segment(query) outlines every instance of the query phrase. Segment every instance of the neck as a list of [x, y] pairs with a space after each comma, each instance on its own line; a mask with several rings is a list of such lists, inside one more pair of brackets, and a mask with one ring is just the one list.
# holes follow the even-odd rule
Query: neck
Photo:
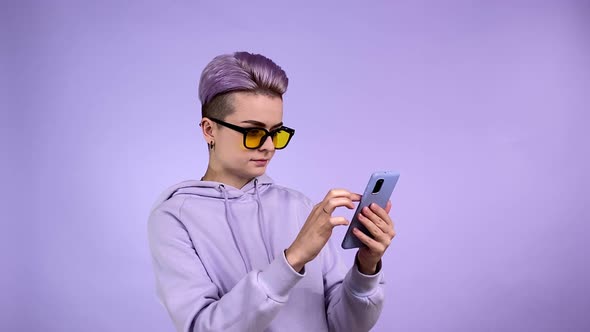
[[241, 189], [245, 185], [251, 180], [229, 175], [230, 174], [224, 174], [221, 172], [215, 170], [209, 165], [205, 174], [201, 180], [206, 181], [211, 181], [218, 182], [229, 185], [235, 188]]

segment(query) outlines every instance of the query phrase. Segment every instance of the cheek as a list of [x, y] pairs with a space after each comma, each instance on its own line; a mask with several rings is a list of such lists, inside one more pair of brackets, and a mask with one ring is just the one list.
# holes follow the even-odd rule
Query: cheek
[[235, 166], [245, 164], [250, 158], [250, 150], [246, 149], [240, 142], [237, 142], [241, 144], [235, 144], [235, 142], [231, 142], [226, 147], [225, 145], [223, 153], [223, 158], [226, 162], [231, 163]]
[[244, 154], [246, 149], [243, 145], [243, 137], [235, 135], [228, 135], [223, 137], [221, 142], [223, 151], [223, 159], [238, 159]]

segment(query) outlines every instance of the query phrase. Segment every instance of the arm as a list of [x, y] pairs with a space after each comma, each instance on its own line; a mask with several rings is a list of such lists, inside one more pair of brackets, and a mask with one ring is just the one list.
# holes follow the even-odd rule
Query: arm
[[198, 255], [184, 226], [172, 213], [158, 209], [151, 214], [148, 224], [148, 236], [159, 297], [172, 319], [177, 331], [181, 332], [198, 331], [233, 331], [262, 330], [267, 327], [287, 301], [290, 291], [304, 275], [296, 273], [289, 265], [284, 255], [280, 255], [262, 271], [252, 271], [245, 276], [226, 295], [220, 296], [218, 289], [209, 277]]
[[331, 330], [338, 330], [350, 326], [353, 330], [364, 331], [369, 330], [376, 322], [382, 309], [384, 294], [384, 284], [381, 270], [382, 258], [395, 235], [394, 225], [389, 215], [391, 208], [390, 200], [384, 209], [375, 204], [364, 208], [358, 216], [359, 220], [370, 232], [373, 238], [366, 235], [355, 228], [353, 233], [366, 245], [357, 252], [354, 264], [340, 285], [338, 281], [338, 263], [335, 250], [332, 245], [327, 246], [328, 250], [325, 261], [326, 271], [324, 275], [329, 322]]
[[[354, 208], [353, 201], [360, 201], [360, 195], [352, 193], [344, 189], [331, 189], [323, 201], [313, 206], [307, 219], [295, 240], [286, 251], [286, 258], [290, 265], [297, 271], [319, 254], [321, 261], [322, 271], [324, 282], [324, 293], [328, 323], [330, 331], [368, 331], [376, 322], [382, 309], [383, 298], [382, 275], [378, 272], [373, 275], [365, 275], [359, 272], [357, 263], [348, 271], [339, 258], [331, 238], [333, 226], [342, 225], [348, 225], [349, 221], [340, 216], [333, 217], [332, 214], [337, 207], [344, 206], [350, 209]], [[374, 265], [370, 262], [360, 262], [363, 267], [363, 271], [375, 271], [381, 267], [377, 260]]]
[[358, 259], [355, 258], [355, 263], [347, 272], [346, 268], [339, 257], [332, 241], [329, 241], [323, 252], [322, 263], [323, 268], [327, 316], [330, 331], [368, 331], [373, 327], [380, 315], [384, 300], [384, 287], [385, 283], [381, 269], [381, 263], [378, 264], [376, 275], [365, 275], [358, 270]]

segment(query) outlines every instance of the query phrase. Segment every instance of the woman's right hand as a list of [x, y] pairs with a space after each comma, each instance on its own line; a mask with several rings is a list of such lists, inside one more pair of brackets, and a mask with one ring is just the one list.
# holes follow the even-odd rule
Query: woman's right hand
[[353, 202], [359, 202], [362, 196], [344, 189], [331, 189], [321, 202], [315, 205], [302, 228], [294, 241], [285, 253], [287, 260], [294, 270], [300, 271], [306, 263], [314, 259], [325, 245], [330, 237], [335, 226], [342, 225], [348, 225], [349, 221], [345, 218], [340, 216], [332, 217], [332, 214], [337, 207], [346, 207], [350, 209], [356, 208]]

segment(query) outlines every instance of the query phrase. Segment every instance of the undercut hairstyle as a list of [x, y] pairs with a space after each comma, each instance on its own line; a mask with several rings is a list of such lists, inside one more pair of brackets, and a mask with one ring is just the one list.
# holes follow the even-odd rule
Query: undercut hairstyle
[[282, 98], [287, 89], [288, 83], [288, 77], [283, 69], [270, 59], [262, 55], [245, 52], [236, 52], [232, 54], [218, 55], [204, 69], [201, 75], [199, 85], [199, 96], [202, 107], [202, 117], [211, 117], [223, 120], [234, 111], [231, 100], [232, 92], [245, 92]]

